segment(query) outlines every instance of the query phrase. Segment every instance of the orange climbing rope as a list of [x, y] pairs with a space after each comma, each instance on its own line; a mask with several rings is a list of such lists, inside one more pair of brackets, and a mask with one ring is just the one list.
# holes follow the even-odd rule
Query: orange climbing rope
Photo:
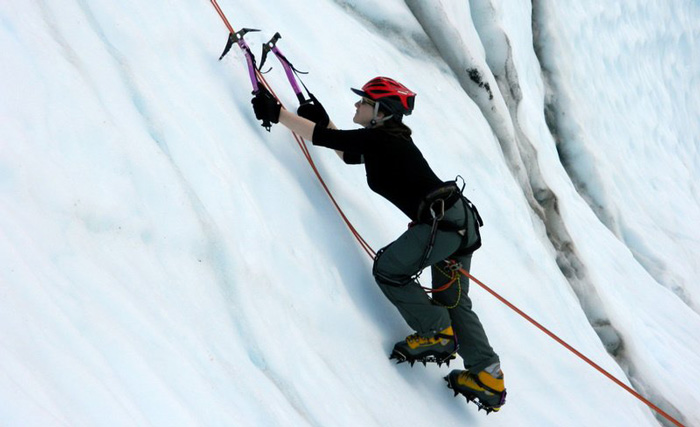
[[683, 427], [683, 425], [657, 406], [652, 403], [630, 387], [625, 384], [614, 376], [577, 350], [555, 334], [514, 305], [478, 279], [462, 268], [460, 272], [491, 294], [507, 306], [550, 337], [590, 365], [619, 386], [631, 394], [665, 418], [679, 427]]
[[[678, 427], [684, 427], [684, 425], [601, 367], [513, 304], [461, 267], [458, 271], [470, 279], [544, 333], [622, 388], [663, 417]], [[353, 226], [332, 194], [317, 168], [311, 156], [305, 141], [296, 133], [292, 132], [293, 136], [323, 188], [343, 220], [363, 249], [372, 259], [376, 258], [376, 253]], [[231, 34], [235, 32], [216, 0], [209, 0], [212, 4]], [[256, 75], [259, 81], [280, 101], [261, 73], [256, 69]], [[431, 291], [436, 292], [444, 290], [457, 280], [457, 274], [449, 283]]]
[[[317, 168], [313, 159], [303, 138], [292, 131], [293, 136], [302, 152], [326, 193], [337, 210], [345, 223], [351, 232], [358, 241], [365, 252], [372, 258], [376, 257], [376, 253], [358, 232], [347, 217], [340, 206], [335, 199]], [[234, 29], [226, 17], [216, 0], [209, 0], [212, 4], [223, 21], [230, 33], [235, 33]], [[282, 109], [284, 106], [265, 79], [263, 74], [256, 68], [255, 72], [258, 79], [282, 105]]]

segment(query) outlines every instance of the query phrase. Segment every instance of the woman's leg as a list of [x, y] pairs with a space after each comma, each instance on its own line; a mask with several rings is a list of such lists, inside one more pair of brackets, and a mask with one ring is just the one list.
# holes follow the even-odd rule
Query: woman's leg
[[[469, 287], [469, 280], [467, 276], [457, 272], [457, 279], [447, 290], [433, 293], [433, 297], [436, 302], [448, 309], [454, 331], [457, 337], [458, 353], [462, 358], [466, 369], [473, 372], [478, 372], [494, 363], [498, 362], [499, 358], [490, 345], [483, 327], [476, 313], [472, 309], [472, 303], [468, 295]], [[444, 263], [439, 263], [432, 266], [433, 288], [438, 289], [453, 279], [452, 272], [447, 270]], [[468, 254], [450, 258], [460, 264], [463, 269], [469, 272], [472, 255]]]
[[419, 284], [410, 278], [423, 267], [436, 262], [457, 249], [461, 240], [457, 234], [438, 231], [435, 241], [436, 243], [429, 257], [424, 260], [425, 252], [430, 240], [431, 226], [420, 224], [409, 229], [396, 240], [382, 250], [375, 261], [373, 273], [380, 288], [386, 296], [395, 306], [411, 328], [423, 336], [430, 336], [450, 326], [451, 321], [447, 309], [433, 304]]

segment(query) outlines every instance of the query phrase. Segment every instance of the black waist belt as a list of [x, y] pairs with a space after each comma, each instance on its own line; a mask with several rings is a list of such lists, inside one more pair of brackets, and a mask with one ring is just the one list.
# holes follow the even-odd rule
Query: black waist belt
[[435, 218], [441, 216], [461, 199], [462, 195], [461, 190], [453, 180], [427, 194], [420, 202], [417, 214], [418, 221], [425, 223], [431, 224]]

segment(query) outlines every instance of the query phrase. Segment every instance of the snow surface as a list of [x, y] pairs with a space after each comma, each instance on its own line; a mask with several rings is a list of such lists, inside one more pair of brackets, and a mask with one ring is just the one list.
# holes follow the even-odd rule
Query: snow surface
[[[210, 2], [38, 0], [0, 3], [0, 345], [0, 426], [418, 426], [437, 425], [556, 426], [646, 426], [662, 422], [644, 405], [473, 284], [470, 294], [505, 370], [508, 400], [501, 412], [486, 417], [446, 388], [442, 378], [452, 367], [394, 365], [387, 358], [393, 343], [411, 332], [372, 282], [371, 261], [352, 238], [289, 134], [281, 125], [266, 133], [253, 118], [245, 59], [236, 48], [222, 62], [217, 61], [228, 34]], [[560, 1], [476, 0], [472, 1], [316, 0], [240, 2], [220, 0], [233, 26], [263, 29], [246, 37], [255, 50], [277, 30], [283, 35], [279, 46], [298, 68], [312, 72], [304, 79], [341, 128], [352, 128], [354, 95], [348, 90], [377, 75], [393, 76], [418, 93], [416, 112], [407, 120], [423, 153], [443, 180], [463, 175], [467, 192], [485, 218], [484, 245], [473, 258], [472, 273], [618, 378], [622, 379], [686, 425], [700, 425], [700, 227], [700, 58], [700, 5], [692, 0]], [[310, 147], [316, 163], [345, 212], [375, 250], [393, 240], [406, 226], [402, 213], [366, 188], [362, 167], [345, 167], [330, 150]], [[266, 77], [290, 109], [297, 105], [279, 64]], [[468, 75], [470, 68], [480, 73], [481, 86]]]

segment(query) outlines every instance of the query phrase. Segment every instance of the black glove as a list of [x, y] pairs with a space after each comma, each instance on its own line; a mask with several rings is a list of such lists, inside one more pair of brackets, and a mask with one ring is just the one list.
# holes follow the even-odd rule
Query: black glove
[[263, 121], [263, 126], [269, 129], [271, 125], [270, 123], [278, 123], [280, 113], [281, 105], [264, 86], [259, 86], [259, 90], [251, 100], [256, 118]]
[[297, 113], [298, 115], [315, 123], [324, 128], [328, 127], [330, 120], [328, 115], [325, 109], [319, 101], [318, 101], [313, 94], [309, 93], [310, 100], [299, 106]]

